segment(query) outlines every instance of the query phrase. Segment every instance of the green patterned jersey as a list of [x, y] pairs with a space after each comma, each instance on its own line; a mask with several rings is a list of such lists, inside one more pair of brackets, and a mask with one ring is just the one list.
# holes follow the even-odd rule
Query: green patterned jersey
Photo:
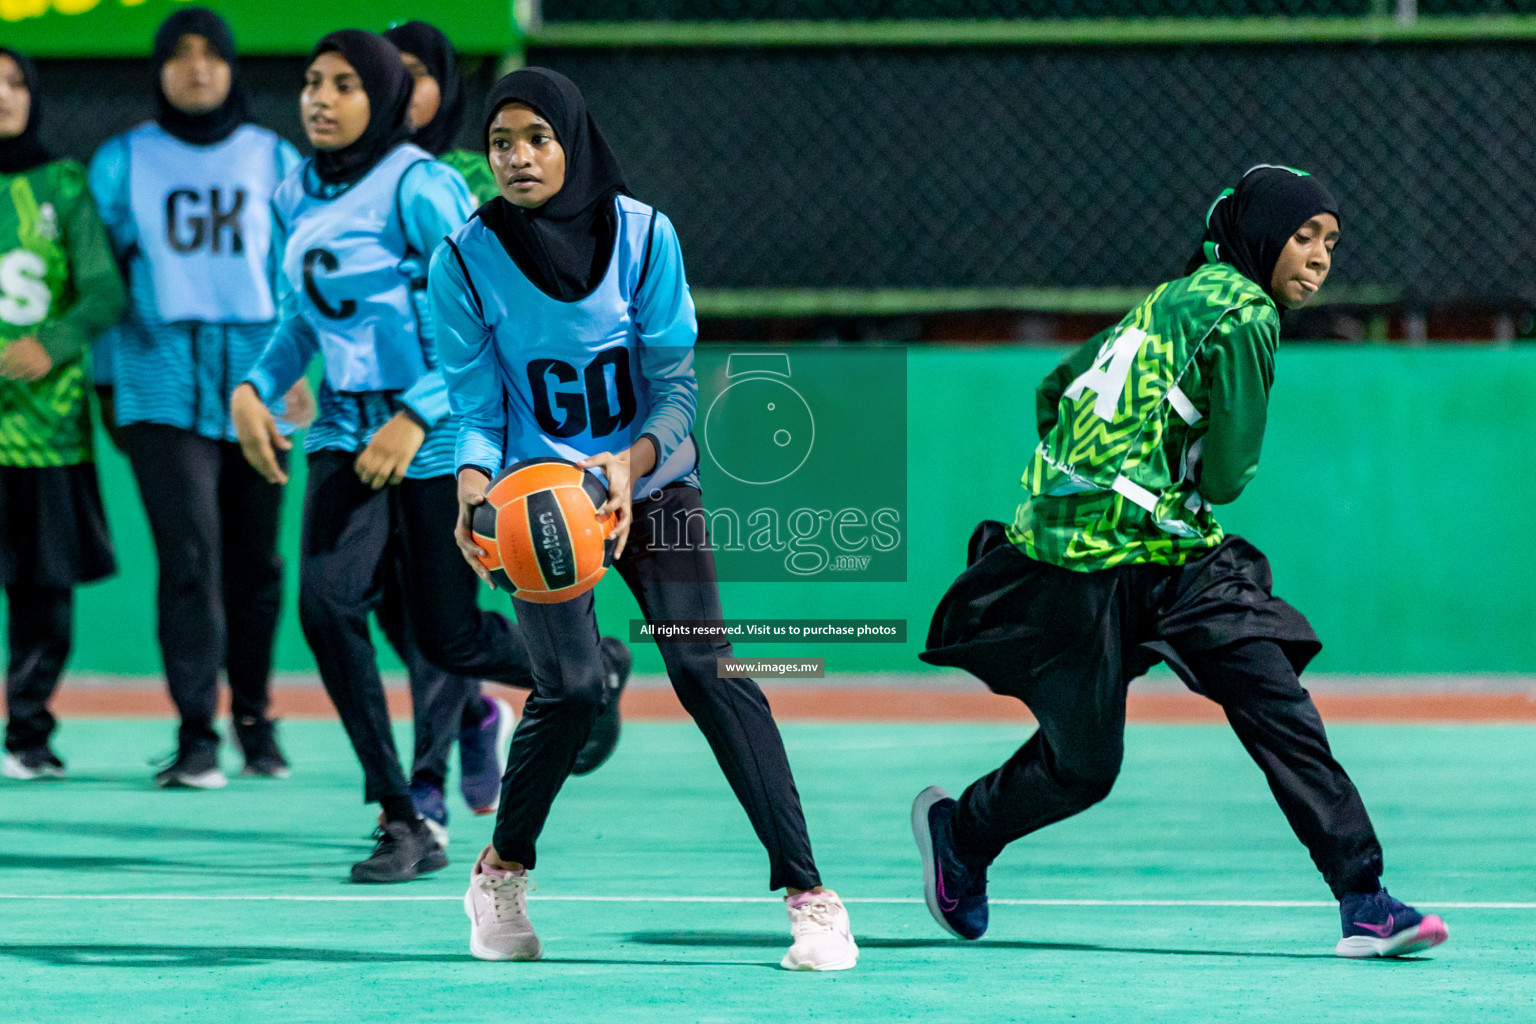
[[1257, 467], [1279, 334], [1278, 310], [1261, 289], [1228, 265], [1216, 263], [1159, 287], [1115, 326], [1078, 349], [1044, 381], [1038, 398], [1042, 439], [1021, 481], [1028, 495], [1018, 509], [1008, 535], [1028, 556], [1073, 570], [1090, 571], [1128, 563], [1178, 564], [1220, 543], [1223, 533], [1211, 505], [1234, 501]]
[[116, 321], [124, 306], [123, 290], [113, 256], [87, 188], [85, 169], [76, 161], [60, 160], [13, 175], [0, 174], [0, 350], [23, 338], [35, 338], [52, 359], [53, 368], [37, 382], [0, 379], [0, 465], [34, 467], [67, 465], [89, 460], [92, 453], [90, 419], [85, 393], [85, 350], [98, 333]]
[[497, 185], [485, 154], [456, 149], [442, 154], [438, 159], [459, 172], [463, 176], [478, 204], [482, 205], [498, 195]]

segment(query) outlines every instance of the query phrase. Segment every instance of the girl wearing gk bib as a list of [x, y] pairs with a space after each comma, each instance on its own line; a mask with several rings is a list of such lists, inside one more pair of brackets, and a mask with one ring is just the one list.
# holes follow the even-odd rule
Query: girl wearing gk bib
[[[616, 511], [615, 565], [648, 619], [720, 619], [722, 615], [711, 550], [704, 534], [693, 440], [697, 388], [691, 363], [697, 328], [675, 231], [665, 216], [630, 197], [617, 163], [572, 81], [545, 69], [529, 67], [504, 78], [490, 93], [484, 127], [490, 162], [500, 193], [433, 255], [428, 291], [453, 408], [463, 419], [457, 454], [461, 511], [457, 536], [466, 561], [485, 577], [467, 528], [470, 510], [502, 467], [537, 456], [575, 460], [606, 475], [610, 494], [603, 511]], [[534, 687], [514, 736], [494, 836], [473, 869], [465, 904], [472, 921], [471, 953], [486, 960], [529, 960], [542, 955], [524, 900], [537, 837], [604, 703], [597, 624], [590, 592], [560, 604], [512, 601], [533, 665]], [[833, 970], [853, 967], [858, 953], [837, 894], [822, 888], [782, 741], [761, 690], [748, 678], [717, 679], [717, 659], [732, 656], [728, 642], [663, 643], [661, 651], [678, 698], [700, 726], [770, 858], [772, 888], [788, 887], [793, 944], [781, 963], [792, 969]]]
[[21, 780], [61, 776], [65, 766], [49, 744], [56, 723], [48, 708], [72, 644], [73, 587], [112, 575], [114, 562], [97, 483], [86, 382], [85, 352], [95, 337], [119, 318], [125, 298], [112, 253], [86, 185], [85, 169], [72, 160], [54, 160], [38, 138], [40, 98], [35, 64], [10, 49], [0, 48], [0, 580], [7, 598], [8, 651], [4, 775]]
[[[215, 13], [189, 7], [167, 17], [155, 36], [156, 118], [106, 142], [91, 161], [90, 184], [129, 284], [130, 311], [97, 352], [97, 381], [105, 410], [115, 409], [117, 439], [131, 462], [159, 557], [158, 634], [169, 690], [181, 718], [175, 760], [154, 777], [158, 787], [216, 788], [224, 785], [214, 724], [220, 667], [229, 677], [234, 730], [249, 774], [281, 778], [289, 772], [268, 718], [272, 653], [281, 601], [282, 563], [277, 551], [282, 486], [265, 480], [243, 460], [227, 410], [230, 391], [244, 376], [270, 337], [276, 314], [271, 279], [271, 200], [279, 182], [299, 163], [298, 151], [271, 131], [246, 122], [246, 96], [229, 27]], [[306, 384], [299, 385], [302, 400], [312, 406]], [[101, 356], [110, 352], [110, 380]]]
[[[424, 282], [427, 254], [471, 213], [472, 200], [459, 175], [407, 141], [411, 81], [394, 46], [372, 33], [346, 29], [324, 37], [312, 54], [301, 102], [305, 128], [318, 153], [282, 182], [273, 201], [281, 263], [278, 326], [261, 357], [232, 397], [232, 417], [248, 460], [269, 480], [285, 479], [274, 452], [288, 446], [266, 406], [297, 380], [317, 353], [324, 361], [319, 417], [305, 440], [309, 466], [301, 546], [300, 621], [322, 677], [365, 772], [365, 799], [380, 804], [384, 815], [373, 854], [352, 868], [355, 882], [400, 882], [446, 865], [445, 854], [416, 809], [391, 736], [388, 712], [368, 628], [368, 616], [389, 584], [397, 542], [410, 639], [433, 664], [474, 677], [527, 685], [530, 679], [521, 640], [505, 617], [478, 611], [475, 577], [459, 559], [444, 524], [455, 509], [452, 457], [457, 427], [450, 415], [430, 324], [419, 315], [415, 294]], [[462, 691], [448, 694], [454, 728], [462, 709]], [[416, 691], [412, 700], [432, 705], [443, 694]]]

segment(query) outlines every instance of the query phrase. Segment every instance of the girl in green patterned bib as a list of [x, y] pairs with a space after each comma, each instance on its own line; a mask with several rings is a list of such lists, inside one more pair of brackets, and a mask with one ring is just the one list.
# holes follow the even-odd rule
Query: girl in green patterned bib
[[26, 779], [63, 775], [64, 765], [48, 744], [56, 722], [48, 709], [72, 643], [72, 587], [110, 576], [115, 568], [93, 460], [92, 427], [86, 393], [86, 350], [97, 335], [118, 320], [126, 300], [114, 258], [87, 188], [85, 168], [73, 160], [54, 160], [38, 138], [38, 77], [34, 63], [14, 51], [0, 47], [0, 320], [0, 574], [8, 604], [7, 719], [3, 771], [8, 777]]
[[1159, 286], [1119, 322], [1068, 356], [1036, 393], [1040, 441], [1022, 481], [1026, 494], [1011, 526], [984, 521], [971, 538], [969, 565], [947, 592], [933, 618], [922, 661], [969, 670], [995, 691], [1024, 701], [1040, 727], [1006, 764], [971, 784], [957, 802], [936, 785], [918, 794], [910, 820], [923, 862], [926, 902], [939, 925], [958, 937], [977, 940], [988, 928], [986, 869], [1008, 844], [1090, 807], [1108, 795], [1122, 765], [1128, 685], [1162, 661], [1190, 688], [1220, 705], [1339, 904], [1343, 934], [1334, 952], [1352, 958], [1407, 955], [1446, 940], [1445, 922], [1395, 900], [1381, 884], [1383, 853], [1360, 794], [1331, 752], [1320, 715], [1298, 677], [1322, 647], [1305, 616], [1274, 594], [1269, 562], [1251, 543], [1223, 532], [1212, 507], [1236, 501], [1257, 470], [1280, 335], [1279, 310], [1305, 305], [1327, 279], [1341, 228], [1339, 203], [1304, 171], [1268, 164], [1253, 167], [1209, 206], [1202, 243], [1183, 276]]

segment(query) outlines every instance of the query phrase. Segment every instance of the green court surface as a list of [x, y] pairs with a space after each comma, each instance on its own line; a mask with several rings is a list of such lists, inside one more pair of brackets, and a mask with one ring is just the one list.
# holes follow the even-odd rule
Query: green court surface
[[455, 799], [449, 869], [405, 886], [366, 889], [345, 883], [348, 864], [367, 853], [371, 816], [360, 802], [361, 778], [335, 722], [293, 722], [282, 733], [297, 769], [288, 782], [235, 779], [222, 793], [153, 792], [144, 759], [171, 744], [169, 722], [88, 720], [65, 723], [58, 743], [74, 774], [66, 783], [0, 783], [0, 1021], [12, 1024], [88, 1021], [503, 1021], [507, 1022], [1092, 1021], [1460, 1022], [1536, 1020], [1536, 728], [1511, 726], [1340, 726], [1331, 730], [1337, 753], [1359, 784], [1385, 844], [1392, 891], [1448, 919], [1451, 942], [1408, 962], [1346, 962], [1329, 955], [1338, 935], [1336, 907], [1233, 736], [1220, 726], [1132, 726], [1123, 778], [1103, 805], [1014, 845], [992, 870], [993, 928], [979, 944], [950, 939], [927, 917], [906, 813], [913, 794], [931, 782], [957, 790], [1011, 752], [1023, 730], [1002, 725], [787, 724], [784, 729], [825, 880], [848, 901], [863, 960], [854, 971], [815, 977], [776, 969], [788, 937], [784, 911], [766, 890], [766, 860], [695, 729], [686, 724], [635, 723], [600, 773], [568, 783], [546, 830], [531, 911], [547, 952], [541, 964], [489, 964], [470, 959], [461, 898], [469, 865], [491, 829]]

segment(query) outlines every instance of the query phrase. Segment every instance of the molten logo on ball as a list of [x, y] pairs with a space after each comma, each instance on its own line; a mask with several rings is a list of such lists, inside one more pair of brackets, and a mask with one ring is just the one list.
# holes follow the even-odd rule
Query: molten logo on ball
[[484, 552], [481, 561], [498, 586], [511, 591], [516, 598], [537, 603], [557, 603], [575, 598], [593, 588], [611, 563], [612, 544], [608, 541], [617, 518], [612, 514], [599, 518], [596, 511], [607, 498], [607, 490], [595, 475], [561, 459], [543, 458], [523, 461], [501, 472], [488, 490], [485, 502], [474, 509], [471, 526], [474, 539]]

